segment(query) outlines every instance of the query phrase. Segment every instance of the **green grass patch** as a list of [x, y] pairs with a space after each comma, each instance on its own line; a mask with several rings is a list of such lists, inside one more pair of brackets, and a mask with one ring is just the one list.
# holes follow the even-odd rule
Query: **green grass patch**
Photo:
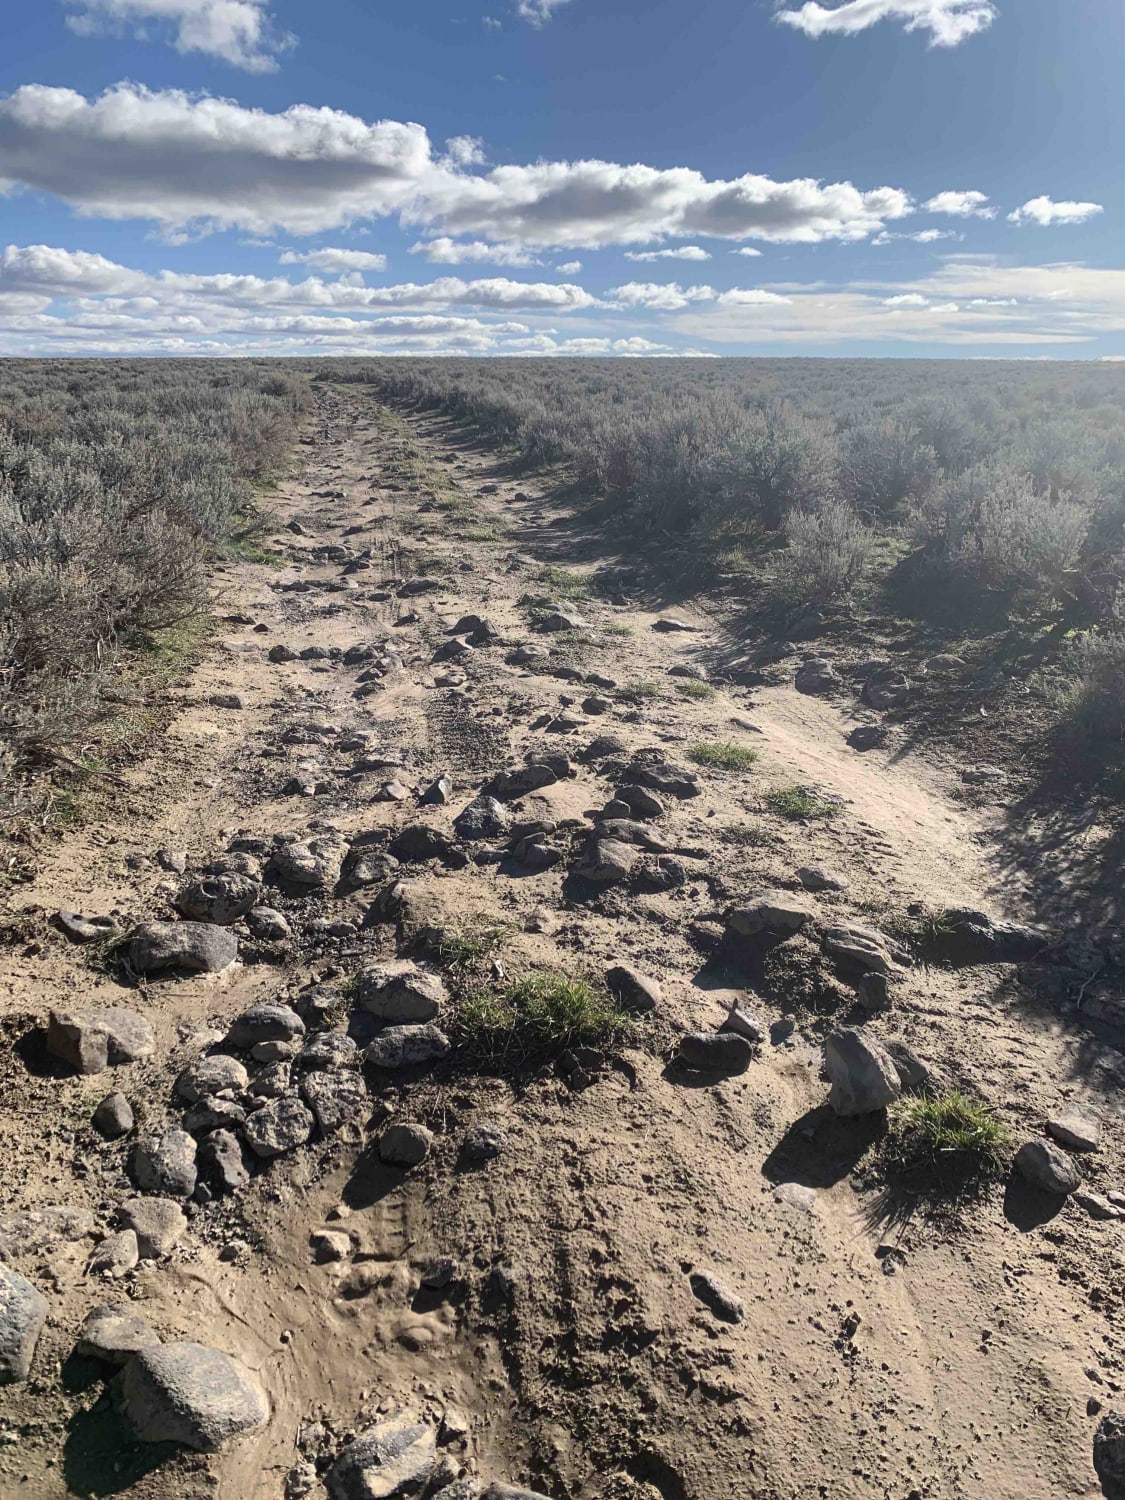
[[575, 599], [589, 597], [591, 587], [585, 578], [568, 570], [548, 565], [540, 570], [536, 576], [538, 582], [544, 585], [549, 591], [564, 599]]
[[881, 1152], [883, 1172], [890, 1190], [916, 1199], [949, 1204], [974, 1198], [1006, 1172], [1013, 1142], [1010, 1130], [987, 1106], [955, 1090], [936, 1095], [920, 1097], [903, 1102], [893, 1111], [889, 1130]]
[[709, 768], [730, 771], [745, 771], [754, 765], [758, 758], [756, 750], [727, 741], [702, 741], [687, 745], [685, 753], [695, 764]]
[[678, 696], [688, 700], [703, 701], [713, 698], [715, 694], [715, 689], [705, 682], [697, 680], [688, 680], [676, 683], [675, 690]]
[[602, 626], [602, 632], [604, 636], [615, 638], [627, 638], [634, 636], [634, 631], [632, 627], [626, 624], [619, 622], [611, 622]]
[[727, 843], [739, 847], [752, 848], [769, 847], [777, 843], [778, 837], [761, 823], [744, 823], [732, 825], [722, 830], [722, 837]]
[[524, 976], [501, 991], [478, 990], [468, 995], [458, 1007], [456, 1019], [467, 1054], [479, 1065], [504, 1070], [539, 1066], [573, 1046], [605, 1047], [624, 1041], [634, 1028], [631, 1016], [620, 1010], [606, 993], [587, 982], [557, 972]]
[[659, 700], [663, 697], [663, 691], [657, 683], [647, 680], [642, 680], [629, 684], [618, 690], [617, 695], [621, 702], [637, 704]]
[[836, 801], [812, 788], [802, 787], [793, 787], [773, 790], [765, 795], [765, 805], [770, 811], [789, 821], [830, 821], [838, 815], [840, 808]]
[[445, 968], [467, 970], [479, 968], [496, 954], [513, 930], [511, 927], [500, 924], [480, 927], [465, 931], [460, 929], [442, 929], [427, 946], [428, 951], [436, 962]]

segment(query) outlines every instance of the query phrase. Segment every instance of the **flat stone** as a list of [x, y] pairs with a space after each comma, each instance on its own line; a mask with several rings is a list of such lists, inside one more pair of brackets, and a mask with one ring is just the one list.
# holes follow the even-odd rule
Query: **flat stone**
[[430, 1426], [400, 1415], [369, 1428], [343, 1449], [324, 1480], [331, 1500], [394, 1500], [421, 1494], [436, 1464], [436, 1435]]
[[298, 891], [324, 891], [333, 889], [340, 879], [343, 862], [348, 852], [348, 846], [343, 840], [335, 838], [313, 838], [285, 843], [274, 850], [266, 866], [266, 878], [284, 888], [294, 888]]
[[357, 1003], [363, 1009], [387, 1024], [412, 1024], [433, 1020], [440, 1013], [448, 998], [445, 985], [439, 976], [418, 969], [412, 962], [403, 962], [383, 965], [362, 972], [357, 979]]
[[892, 1103], [901, 1093], [901, 1080], [891, 1055], [873, 1038], [855, 1029], [845, 1028], [828, 1035], [825, 1042], [825, 1065], [831, 1084], [828, 1103], [838, 1116], [855, 1116], [873, 1113]]
[[601, 837], [592, 839], [573, 866], [574, 874], [595, 884], [606, 885], [617, 884], [629, 878], [638, 857], [636, 846], [614, 839]]
[[199, 1058], [178, 1076], [175, 1086], [176, 1095], [190, 1105], [203, 1098], [229, 1090], [238, 1091], [246, 1088], [249, 1080], [246, 1068], [236, 1059], [226, 1054], [216, 1053]]
[[1039, 1139], [1026, 1142], [1017, 1152], [1014, 1163], [1015, 1172], [1039, 1191], [1061, 1197], [1070, 1195], [1081, 1187], [1081, 1179], [1075, 1164], [1062, 1148], [1053, 1142]]
[[480, 1500], [549, 1500], [549, 1497], [526, 1488], [512, 1486], [495, 1480], [481, 1495]]
[[149, 1323], [139, 1315], [108, 1305], [102, 1305], [91, 1310], [86, 1317], [76, 1343], [76, 1351], [79, 1355], [100, 1360], [111, 1365], [122, 1366], [139, 1350], [158, 1346], [161, 1341]]
[[1091, 1218], [1101, 1221], [1116, 1220], [1125, 1217], [1125, 1212], [1102, 1194], [1080, 1188], [1072, 1194], [1072, 1201], [1084, 1209]]
[[334, 1132], [362, 1112], [368, 1103], [367, 1088], [360, 1073], [352, 1069], [312, 1070], [301, 1079], [300, 1089], [302, 1096], [313, 1111], [320, 1129], [325, 1135]]
[[556, 783], [560, 779], [551, 768], [543, 764], [535, 763], [498, 774], [490, 783], [487, 789], [494, 798], [505, 800], [514, 800]]
[[137, 1234], [131, 1229], [124, 1229], [106, 1237], [95, 1248], [87, 1261], [87, 1275], [104, 1275], [116, 1280], [135, 1268], [140, 1257]]
[[106, 1139], [116, 1139], [128, 1133], [134, 1126], [134, 1111], [126, 1096], [118, 1091], [114, 1091], [104, 1097], [95, 1108], [92, 1118], [93, 1127]]
[[1050, 1117], [1047, 1122], [1047, 1130], [1055, 1140], [1072, 1150], [1090, 1152], [1098, 1150], [1100, 1142], [1100, 1123], [1094, 1115], [1074, 1106]]
[[799, 931], [817, 915], [815, 906], [802, 898], [780, 890], [771, 890], [763, 893], [747, 904], [734, 908], [729, 914], [727, 920], [728, 931], [739, 936], [751, 937], [766, 932], [777, 935], [786, 935]]
[[172, 923], [154, 922], [140, 924], [130, 935], [127, 950], [127, 965], [137, 974], [150, 975], [173, 970], [192, 972], [221, 972], [236, 960], [238, 952], [238, 938], [229, 928], [193, 921]]
[[839, 892], [848, 889], [848, 882], [843, 876], [819, 866], [806, 866], [797, 870], [797, 877], [803, 887], [810, 892], [820, 892], [824, 891]]
[[202, 1452], [218, 1452], [231, 1437], [266, 1424], [271, 1409], [263, 1391], [243, 1368], [221, 1351], [190, 1341], [170, 1343], [138, 1351], [124, 1368], [119, 1389], [121, 1413], [140, 1440], [151, 1442], [175, 1442]]
[[429, 1154], [434, 1138], [432, 1132], [423, 1125], [403, 1122], [390, 1125], [379, 1138], [378, 1149], [380, 1160], [387, 1164], [409, 1170], [421, 1164]]
[[314, 1116], [296, 1094], [286, 1094], [270, 1101], [249, 1115], [243, 1129], [246, 1142], [255, 1155], [265, 1159], [271, 1159], [291, 1151], [304, 1144], [310, 1139], [314, 1125]]
[[245, 916], [259, 902], [260, 886], [258, 882], [242, 874], [226, 873], [201, 877], [186, 884], [176, 897], [176, 908], [184, 916], [195, 921], [228, 926]]
[[725, 1032], [731, 1032], [745, 1039], [756, 1047], [762, 1045], [766, 1038], [766, 1029], [757, 1017], [740, 1005], [733, 1003], [721, 1029]]
[[447, 1056], [451, 1049], [449, 1040], [439, 1028], [432, 1024], [410, 1026], [390, 1026], [379, 1032], [369, 1045], [365, 1054], [367, 1061], [376, 1067], [387, 1070], [398, 1070], [431, 1063]]
[[733, 1324], [742, 1323], [744, 1316], [743, 1302], [710, 1273], [696, 1272], [691, 1274], [689, 1280], [692, 1292], [712, 1313], [719, 1320]]
[[783, 1182], [774, 1187], [774, 1197], [776, 1201], [806, 1214], [811, 1214], [815, 1211], [816, 1193], [814, 1189], [796, 1182]]
[[269, 1041], [286, 1041], [303, 1038], [306, 1031], [305, 1023], [297, 1013], [288, 1006], [270, 1003], [263, 1003], [250, 1008], [237, 1017], [228, 1031], [227, 1040], [233, 1047], [250, 1048], [258, 1043]]
[[0, 1385], [25, 1381], [29, 1377], [32, 1359], [49, 1310], [47, 1301], [30, 1281], [4, 1266], [0, 1266]]
[[652, 630], [659, 632], [672, 633], [693, 632], [697, 631], [699, 627], [678, 617], [660, 617], [653, 623]]
[[747, 1038], [734, 1032], [708, 1032], [685, 1033], [679, 1040], [678, 1061], [685, 1066], [694, 1070], [724, 1074], [743, 1073], [753, 1059], [753, 1046]]
[[0, 1260], [12, 1260], [23, 1256], [53, 1249], [64, 1243], [72, 1243], [82, 1239], [94, 1231], [95, 1223], [94, 1215], [87, 1209], [62, 1205], [46, 1205], [38, 1209], [22, 1211], [0, 1217]]
[[168, 1198], [150, 1197], [127, 1199], [118, 1209], [118, 1217], [124, 1228], [135, 1233], [140, 1259], [158, 1259], [168, 1255], [187, 1230], [188, 1222], [180, 1204]]
[[59, 910], [52, 917], [52, 924], [74, 944], [85, 944], [112, 936], [116, 930], [112, 922], [87, 919], [77, 913], [67, 910]]
[[907, 955], [888, 936], [873, 928], [851, 922], [837, 924], [823, 929], [820, 936], [823, 951], [846, 967], [864, 972], [874, 972], [893, 977], [901, 972], [900, 965]]
[[605, 983], [609, 992], [623, 1009], [636, 1013], [651, 1011], [663, 1004], [663, 991], [659, 982], [642, 974], [629, 964], [617, 963], [605, 971]]
[[82, 1009], [51, 1009], [49, 1016], [46, 1041], [47, 1051], [82, 1075], [102, 1072], [107, 1067], [127, 1064], [152, 1056], [156, 1048], [154, 1031], [150, 1023], [137, 1012], [119, 1007]]
[[292, 928], [284, 914], [272, 907], [255, 906], [246, 915], [246, 926], [251, 936], [261, 941], [277, 942], [286, 940], [292, 936]]
[[205, 1134], [218, 1128], [238, 1126], [244, 1123], [247, 1113], [245, 1107], [237, 1100], [228, 1096], [210, 1096], [200, 1100], [185, 1113], [182, 1123], [185, 1130], [196, 1136]]

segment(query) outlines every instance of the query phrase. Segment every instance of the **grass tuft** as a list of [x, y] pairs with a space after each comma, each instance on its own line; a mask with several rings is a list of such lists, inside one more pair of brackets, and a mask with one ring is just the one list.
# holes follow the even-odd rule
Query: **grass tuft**
[[687, 680], [676, 684], [675, 692], [684, 699], [703, 701], [715, 697], [715, 689], [705, 682], [696, 680]]
[[625, 1040], [634, 1028], [631, 1018], [617, 1007], [606, 993], [587, 982], [558, 973], [527, 975], [499, 992], [482, 990], [471, 993], [460, 1004], [456, 1018], [466, 1052], [479, 1065], [504, 1071], [538, 1066], [555, 1058], [561, 1052], [572, 1046], [604, 1047]]
[[709, 768], [730, 771], [745, 771], [755, 764], [758, 758], [756, 751], [747, 747], [738, 745], [732, 742], [715, 741], [713, 742], [697, 742], [687, 746], [685, 752], [688, 758], [696, 764]]
[[882, 1151], [882, 1166], [889, 1188], [916, 1199], [952, 1204], [974, 1198], [1005, 1173], [1013, 1140], [1008, 1128], [987, 1106], [955, 1090], [941, 1094], [910, 1099], [896, 1108]]
[[781, 817], [791, 821], [805, 821], [809, 820], [830, 821], [838, 815], [840, 809], [838, 803], [831, 798], [808, 787], [795, 787], [775, 790], [766, 794], [765, 803], [768, 809]]

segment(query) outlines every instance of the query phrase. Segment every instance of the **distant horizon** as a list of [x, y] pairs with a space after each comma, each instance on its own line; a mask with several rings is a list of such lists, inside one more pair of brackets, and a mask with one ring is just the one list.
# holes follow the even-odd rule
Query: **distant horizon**
[[689, 12], [672, 0], [520, 0], [383, 9], [345, 0], [48, 0], [9, 19], [0, 79], [0, 357], [228, 357], [521, 356], [1125, 360], [1125, 216], [1118, 159], [1125, 134], [1125, 95], [1115, 74], [1125, 50], [1125, 10], [1104, 0], [756, 0], [698, 0]]

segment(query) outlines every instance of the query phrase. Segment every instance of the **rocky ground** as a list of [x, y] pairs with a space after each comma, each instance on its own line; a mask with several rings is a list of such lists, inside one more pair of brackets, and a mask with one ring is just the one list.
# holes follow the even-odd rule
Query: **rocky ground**
[[[749, 687], [718, 606], [654, 610], [635, 571], [576, 513], [514, 485], [489, 455], [453, 445], [443, 424], [386, 411], [361, 387], [324, 387], [290, 479], [276, 492], [270, 560], [220, 568], [213, 582], [220, 639], [186, 685], [164, 741], [127, 774], [113, 816], [85, 822], [43, 855], [36, 879], [14, 891], [0, 962], [5, 1167], [0, 1202], [0, 1493], [13, 1496], [257, 1497], [626, 1500], [1098, 1496], [1125, 1476], [1121, 1307], [1125, 1274], [1121, 1008], [1105, 952], [1079, 931], [1040, 930], [1026, 873], [1008, 874], [1001, 844], [1004, 768], [932, 763], [885, 729], [904, 687], [885, 661], [826, 660], [795, 644], [770, 686]], [[990, 1104], [1011, 1130], [1015, 1166], [994, 1188], [954, 1213], [889, 1191], [879, 1154], [900, 1099], [956, 1088]], [[491, 1004], [528, 975], [585, 979], [613, 1022], [601, 1044], [500, 1052]]]

